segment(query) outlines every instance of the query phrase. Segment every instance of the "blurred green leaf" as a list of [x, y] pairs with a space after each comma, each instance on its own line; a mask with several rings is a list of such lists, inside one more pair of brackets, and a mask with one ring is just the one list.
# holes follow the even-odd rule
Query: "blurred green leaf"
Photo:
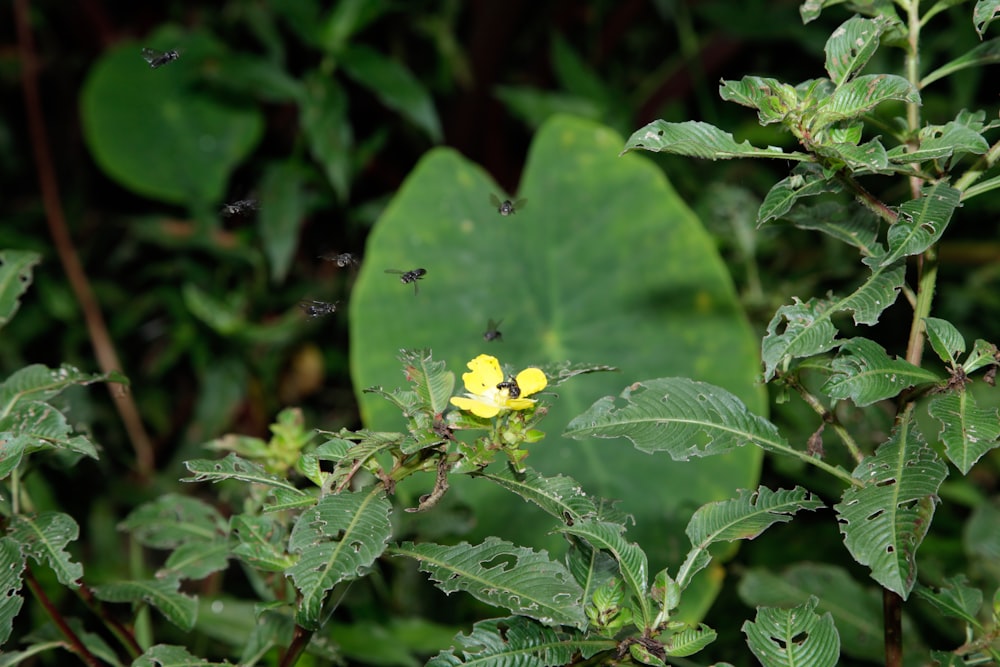
[[147, 580], [117, 581], [94, 587], [93, 591], [96, 598], [108, 602], [117, 602], [148, 603], [160, 611], [167, 620], [182, 630], [190, 630], [194, 625], [197, 615], [197, 598], [179, 592], [180, 580], [174, 576]]
[[[736, 303], [729, 278], [707, 234], [653, 164], [636, 154], [617, 158], [622, 139], [598, 124], [561, 116], [548, 122], [532, 144], [520, 194], [530, 202], [514, 216], [502, 217], [490, 204], [489, 193], [503, 191], [478, 168], [448, 149], [431, 151], [415, 168], [372, 231], [350, 305], [352, 371], [356, 387], [402, 385], [396, 355], [403, 348], [429, 348], [456, 373], [488, 346], [511, 369], [569, 361], [613, 365], [623, 372], [581, 375], [559, 386], [541, 428], [555, 434], [599, 397], [620, 392], [624, 378], [670, 375], [694, 376], [727, 387], [754, 410], [763, 411], [760, 388], [753, 384], [758, 368], [753, 337]], [[637, 517], [633, 537], [660, 560], [672, 546], [662, 522], [669, 516], [681, 531], [693, 506], [730, 496], [732, 488], [755, 485], [760, 451], [749, 448], [694, 463], [676, 464], [662, 458], [652, 459], [624, 444], [593, 441], [568, 442], [552, 437], [530, 447], [529, 464], [544, 475], [564, 474], [577, 480], [588, 494], [622, 499], [621, 509]], [[498, 487], [456, 478], [451, 489], [475, 507], [479, 536], [499, 535], [516, 542], [562, 549], [561, 540], [547, 537], [534, 512]], [[388, 431], [401, 428], [400, 415], [387, 403], [362, 394], [359, 402], [366, 426]], [[383, 270], [427, 267], [418, 295]], [[489, 319], [503, 319], [504, 343], [483, 343], [481, 332]]]
[[949, 578], [936, 590], [919, 584], [915, 591], [919, 597], [931, 604], [939, 613], [959, 619], [967, 624], [978, 625], [978, 614], [983, 602], [983, 594], [981, 590], [969, 586], [965, 575], [959, 575]]
[[395, 60], [366, 46], [352, 45], [344, 50], [340, 57], [340, 62], [344, 69], [358, 84], [367, 88], [388, 107], [400, 113], [425, 132], [432, 142], [441, 143], [443, 136], [439, 118], [430, 95], [423, 85], [406, 67]]
[[290, 161], [272, 165], [265, 173], [259, 187], [261, 199], [264, 203], [258, 215], [258, 226], [265, 253], [270, 263], [272, 281], [278, 283], [283, 282], [289, 271], [294, 253], [299, 241], [301, 226], [305, 220], [306, 204], [304, 193], [304, 174], [302, 168], [295, 162]]
[[20, 304], [19, 298], [25, 292], [32, 282], [32, 268], [41, 261], [41, 255], [34, 252], [8, 249], [0, 251], [0, 329], [16, 314]]
[[301, 122], [312, 156], [322, 167], [333, 190], [342, 201], [346, 201], [349, 194], [352, 176], [351, 163], [351, 151], [353, 144], [353, 130], [348, 117], [348, 97], [335, 79], [315, 73], [307, 77], [308, 96], [304, 99], [301, 108]]
[[26, 565], [26, 558], [18, 542], [5, 536], [0, 539], [0, 645], [4, 644], [10, 636], [13, 626], [13, 620], [18, 614], [25, 600], [19, 593], [23, 586], [22, 573]]
[[209, 206], [223, 199], [229, 175], [258, 142], [263, 129], [262, 117], [255, 107], [230, 105], [196, 86], [200, 69], [207, 60], [222, 52], [225, 48], [203, 33], [180, 34], [177, 29], [164, 29], [150, 41], [182, 50], [180, 59], [153, 70], [140, 56], [140, 45], [124, 43], [105, 53], [90, 71], [83, 87], [81, 105], [84, 134], [88, 147], [100, 167], [111, 177], [127, 188], [148, 197], [195, 208]]

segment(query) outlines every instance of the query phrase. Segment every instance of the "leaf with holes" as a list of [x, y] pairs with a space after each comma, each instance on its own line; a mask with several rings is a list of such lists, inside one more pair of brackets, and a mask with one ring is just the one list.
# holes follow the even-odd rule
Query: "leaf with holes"
[[131, 664], [131, 667], [219, 667], [231, 664], [227, 662], [219, 663], [201, 659], [191, 653], [185, 648], [181, 646], [162, 644], [158, 644], [149, 648]]
[[704, 624], [699, 624], [695, 627], [687, 627], [662, 640], [665, 655], [673, 657], [684, 657], [696, 654], [717, 639], [716, 631]]
[[776, 79], [753, 76], [745, 76], [739, 81], [722, 81], [719, 90], [720, 97], [724, 100], [734, 102], [757, 110], [760, 123], [764, 125], [783, 121], [791, 112], [799, 110], [801, 104], [798, 93], [794, 87]]
[[626, 143], [623, 153], [639, 149], [715, 160], [745, 157], [764, 157], [790, 159], [802, 159], [798, 153], [784, 153], [780, 148], [770, 147], [763, 149], [752, 146], [748, 141], [736, 142], [732, 135], [710, 124], [698, 121], [689, 121], [678, 123], [656, 120], [633, 133]]
[[811, 597], [803, 604], [790, 609], [782, 609], [771, 607], [759, 607], [754, 622], [746, 621], [742, 627], [750, 649], [764, 667], [793, 667], [799, 665], [808, 665], [812, 667], [833, 667], [837, 664], [840, 653], [840, 640], [830, 612], [820, 616], [814, 613], [819, 599]]
[[1000, 0], [977, 0], [974, 10], [973, 19], [976, 31], [981, 38], [989, 25], [1000, 16]]
[[928, 412], [942, 424], [940, 436], [945, 448], [945, 454], [963, 474], [968, 474], [974, 464], [985, 454], [1000, 444], [1000, 414], [996, 408], [979, 408], [972, 393], [963, 388], [933, 397], [928, 406]]
[[290, 493], [305, 496], [305, 492], [298, 489], [290, 482], [266, 471], [262, 465], [246, 460], [231, 452], [226, 458], [220, 460], [206, 459], [189, 460], [184, 463], [185, 467], [192, 473], [192, 477], [181, 479], [187, 482], [200, 482], [204, 481], [219, 482], [226, 480], [234, 480], [274, 487]]
[[19, 593], [23, 585], [22, 574], [26, 565], [26, 560], [19, 543], [8, 537], [2, 537], [0, 541], [0, 645], [4, 644], [10, 636], [14, 619], [18, 614], [25, 600]]
[[400, 355], [400, 360], [403, 364], [408, 380], [413, 383], [416, 393], [426, 405], [430, 406], [434, 414], [441, 414], [447, 408], [455, 386], [455, 374], [447, 369], [444, 361], [433, 361], [430, 349], [422, 350], [403, 350]]
[[20, 304], [20, 297], [32, 283], [32, 268], [41, 261], [41, 255], [35, 252], [8, 249], [0, 251], [0, 329], [16, 314]]
[[832, 374], [823, 387], [823, 391], [833, 399], [850, 399], [859, 407], [868, 406], [878, 401], [896, 396], [906, 388], [916, 385], [938, 383], [941, 379], [935, 373], [899, 359], [890, 359], [883, 348], [872, 340], [858, 337], [844, 342], [832, 364]]
[[616, 641], [585, 639], [577, 635], [558, 631], [527, 618], [515, 617], [488, 620], [476, 623], [468, 634], [460, 634], [455, 637], [455, 646], [439, 654], [427, 662], [427, 667], [457, 667], [462, 665], [495, 666], [555, 667], [571, 664], [579, 657], [586, 659], [601, 651], [612, 651], [616, 646]]
[[947, 474], [947, 468], [915, 429], [913, 422], [909, 418], [895, 429], [891, 437], [853, 471], [852, 476], [864, 485], [849, 488], [835, 507], [846, 546], [856, 561], [870, 568], [873, 579], [906, 599], [914, 586], [917, 571], [916, 552], [928, 530], [938, 501], [937, 491]]
[[827, 127], [835, 123], [859, 117], [886, 101], [894, 100], [920, 104], [920, 95], [915, 86], [901, 76], [885, 74], [873, 74], [860, 76], [841, 86], [819, 104], [812, 125], [818, 129]]
[[868, 19], [854, 16], [838, 27], [827, 41], [824, 50], [826, 54], [826, 70], [835, 84], [839, 85], [859, 72], [867, 63], [878, 48], [881, 35], [891, 26], [887, 17], [881, 16], [874, 19]]
[[286, 570], [286, 576], [290, 576], [303, 597], [296, 615], [297, 622], [305, 628], [314, 630], [319, 628], [322, 608], [327, 592], [339, 582], [353, 580], [367, 574], [369, 567], [384, 551], [392, 530], [389, 518], [391, 507], [382, 490], [376, 486], [368, 491], [325, 496], [316, 505], [301, 514], [293, 527], [288, 549], [293, 554], [298, 554], [298, 561]]
[[817, 164], [805, 163], [795, 166], [790, 175], [772, 186], [758, 210], [756, 224], [761, 225], [785, 216], [799, 199], [829, 193], [841, 192], [843, 186]]
[[81, 564], [72, 562], [71, 555], [64, 549], [68, 543], [76, 541], [79, 536], [79, 527], [73, 518], [66, 514], [57, 512], [43, 512], [35, 516], [25, 515], [16, 515], [11, 522], [9, 536], [18, 542], [23, 552], [40, 564], [45, 563], [53, 570], [61, 584], [71, 588], [77, 588], [84, 569]]
[[887, 266], [906, 256], [922, 253], [940, 238], [947, 227], [954, 211], [960, 204], [961, 192], [941, 182], [922, 188], [920, 197], [903, 203], [899, 208], [899, 218], [890, 228], [888, 235], [889, 252], [881, 260], [882, 266]]
[[586, 623], [581, 604], [582, 590], [565, 566], [549, 559], [548, 553], [514, 545], [495, 537], [491, 537], [479, 545], [471, 545], [466, 542], [453, 546], [405, 543], [391, 549], [393, 555], [410, 557], [419, 562], [421, 570], [429, 574], [439, 588], [448, 594], [461, 590], [488, 604], [506, 609], [514, 613], [533, 618], [547, 625], [571, 625], [583, 628]]

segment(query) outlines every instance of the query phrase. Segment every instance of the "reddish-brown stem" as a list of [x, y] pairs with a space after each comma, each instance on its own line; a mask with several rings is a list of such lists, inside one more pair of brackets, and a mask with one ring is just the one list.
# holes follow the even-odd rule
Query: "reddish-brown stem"
[[293, 640], [282, 657], [279, 667], [293, 667], [305, 649], [312, 635], [313, 634], [297, 624], [294, 629]]
[[[59, 258], [75, 296], [82, 310], [98, 363], [103, 372], [121, 371], [121, 366], [98, 304], [69, 233], [61, 203], [56, 176], [44, 123], [37, 78], [38, 66], [30, 23], [29, 0], [14, 0], [14, 13], [22, 72], [22, 80], [26, 113], [46, 220]], [[148, 479], [154, 471], [153, 445], [146, 432], [134, 400], [125, 386], [118, 383], [108, 383], [108, 389], [130, 438], [135, 453], [137, 470], [141, 478]]]
[[131, 631], [116, 619], [109, 614], [100, 601], [95, 598], [92, 591], [88, 586], [81, 584], [77, 593], [87, 606], [97, 614], [112, 632], [127, 648], [133, 659], [139, 657], [143, 652]]
[[77, 635], [69, 626], [57, 608], [53, 605], [36, 579], [29, 566], [25, 571], [24, 579], [35, 597], [45, 610], [49, 617], [69, 643], [71, 649], [84, 663], [93, 667], [99, 667], [101, 663], [86, 647]]

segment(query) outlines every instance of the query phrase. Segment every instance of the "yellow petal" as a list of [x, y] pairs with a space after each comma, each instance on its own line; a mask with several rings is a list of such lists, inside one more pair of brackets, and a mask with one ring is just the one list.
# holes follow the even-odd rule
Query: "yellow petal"
[[474, 394], [483, 394], [489, 389], [495, 389], [497, 384], [503, 381], [503, 375], [497, 358], [483, 354], [470, 361], [467, 365], [471, 372], [462, 374], [467, 392]]
[[451, 397], [450, 402], [460, 409], [471, 412], [477, 416], [488, 419], [497, 415], [500, 411], [498, 407], [490, 405], [471, 399], [463, 397]]
[[534, 406], [537, 401], [534, 399], [516, 398], [518, 399], [509, 399], [505, 402], [507, 407], [513, 410], [523, 410]]
[[[522, 396], [530, 395], [539, 392], [547, 386], [547, 380], [545, 375], [539, 368], [527, 368], [517, 375], [516, 380]], [[514, 408], [518, 410], [523, 408]]]

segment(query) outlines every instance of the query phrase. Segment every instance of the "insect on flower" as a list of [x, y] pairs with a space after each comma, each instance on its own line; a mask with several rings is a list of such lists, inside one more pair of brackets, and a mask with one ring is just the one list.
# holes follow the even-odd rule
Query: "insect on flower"
[[493, 319], [489, 319], [487, 329], [483, 335], [484, 340], [488, 342], [495, 340], [502, 341], [502, 334], [498, 328], [502, 322], [502, 319], [498, 321], [494, 321]]
[[223, 206], [220, 212], [223, 216], [230, 217], [243, 214], [252, 211], [257, 210], [259, 206], [259, 202], [254, 199], [243, 199]]
[[350, 253], [341, 253], [331, 252], [320, 256], [321, 259], [335, 263], [338, 267], [343, 268], [349, 266], [356, 266], [359, 264], [359, 260]]
[[339, 302], [328, 302], [316, 300], [304, 300], [299, 303], [300, 306], [310, 319], [314, 319], [326, 316], [335, 313]]
[[161, 51], [149, 48], [143, 48], [141, 52], [144, 59], [149, 64], [151, 68], [158, 68], [170, 62], [178, 59], [181, 56], [177, 50]]
[[498, 212], [503, 216], [508, 216], [516, 213], [517, 209], [523, 209], [527, 202], [527, 199], [519, 199], [513, 202], [508, 199], [501, 201], [497, 195], [490, 193], [490, 202], [496, 207]]
[[517, 381], [513, 376], [509, 376], [508, 380], [499, 382], [496, 386], [497, 390], [507, 390], [509, 398], [516, 399], [520, 397], [521, 391]]
[[409, 271], [403, 271], [395, 269], [388, 269], [384, 271], [387, 273], [400, 275], [400, 282], [404, 284], [413, 283], [415, 294], [416, 295], [418, 291], [417, 281], [423, 278], [427, 272], [425, 268], [417, 268]]

